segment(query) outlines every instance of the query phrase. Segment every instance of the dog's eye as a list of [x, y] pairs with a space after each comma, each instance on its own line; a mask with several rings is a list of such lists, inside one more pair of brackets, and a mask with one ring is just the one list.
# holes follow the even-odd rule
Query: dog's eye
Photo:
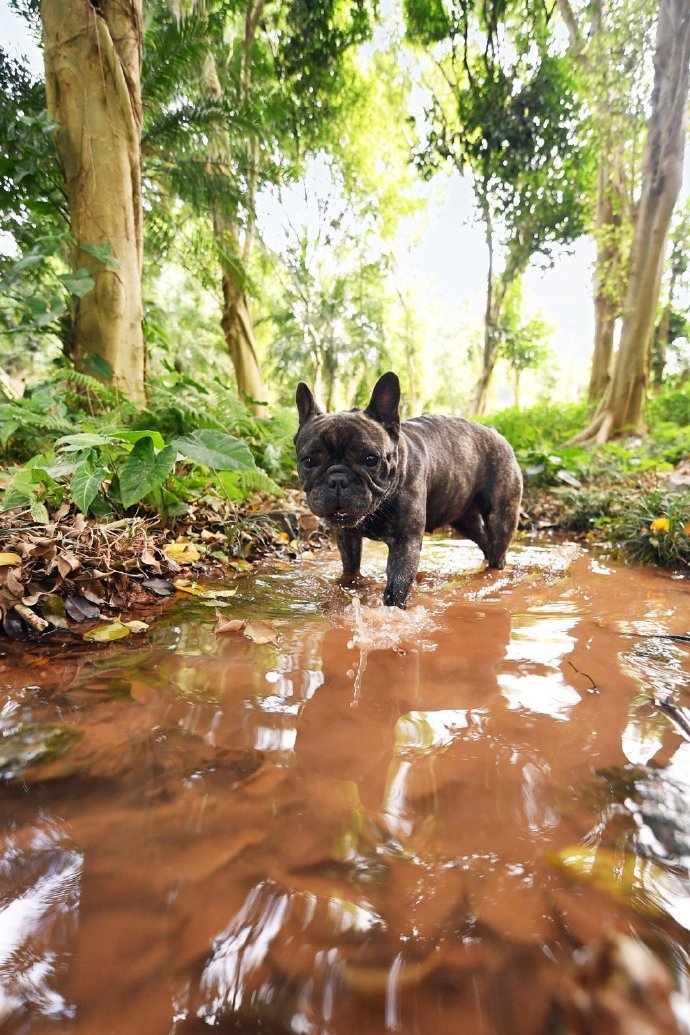
[[378, 465], [381, 459], [379, 454], [369, 454], [365, 457], [364, 462], [365, 466], [372, 468]]
[[310, 456], [307, 456], [302, 458], [301, 462], [304, 467], [308, 469], [312, 469], [316, 464], [316, 462], [314, 458]]

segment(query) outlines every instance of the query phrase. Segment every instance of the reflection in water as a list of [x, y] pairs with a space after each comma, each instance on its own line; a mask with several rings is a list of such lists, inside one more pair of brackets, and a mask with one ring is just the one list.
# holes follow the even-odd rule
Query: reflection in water
[[[68, 1035], [190, 1034], [213, 1029], [245, 1035], [379, 1035], [383, 1032], [518, 1035], [585, 1029], [578, 1006], [586, 999], [588, 1033], [609, 1035], [595, 1020], [599, 993], [606, 1000], [603, 933], [630, 932], [675, 967], [678, 1016], [687, 998], [690, 824], [686, 818], [690, 745], [659, 702], [685, 707], [690, 666], [686, 645], [653, 639], [683, 614], [688, 588], [648, 573], [597, 568], [571, 548], [515, 548], [506, 572], [484, 573], [471, 544], [431, 540], [413, 607], [406, 614], [377, 606], [386, 550], [370, 550], [361, 603], [333, 585], [336, 562], [303, 561], [297, 570], [239, 579], [231, 614], [275, 620], [280, 643], [256, 645], [240, 636], [215, 636], [210, 610], [190, 601], [152, 629], [152, 654], [122, 644], [80, 658], [72, 687], [61, 685], [59, 699], [6, 672], [3, 677], [36, 723], [62, 722], [82, 734], [63, 762], [26, 769], [3, 850], [0, 906], [15, 926], [0, 925], [4, 1009], [33, 1020], [57, 1016]], [[633, 1001], [620, 982], [614, 988], [620, 1010]], [[642, 982], [633, 1009], [649, 1017]]]
[[63, 825], [45, 818], [41, 824], [31, 829], [15, 830], [5, 835], [0, 846], [0, 1022], [33, 1010], [53, 1020], [73, 1017], [75, 1008], [56, 991], [56, 980], [68, 962], [70, 945], [77, 928], [83, 855], [69, 844], [69, 838]]

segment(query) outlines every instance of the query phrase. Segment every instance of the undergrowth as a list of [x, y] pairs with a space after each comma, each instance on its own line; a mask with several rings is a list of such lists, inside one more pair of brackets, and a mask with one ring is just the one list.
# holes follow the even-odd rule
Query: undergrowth
[[282, 492], [279, 482], [287, 482], [294, 473], [292, 439], [295, 421], [290, 411], [273, 410], [265, 417], [256, 417], [215, 377], [193, 380], [168, 367], [149, 384], [147, 406], [138, 407], [120, 396], [115, 388], [86, 373], [59, 366], [46, 381], [26, 390], [19, 400], [0, 394], [0, 457], [6, 470], [0, 476], [0, 509], [28, 508], [37, 522], [48, 521], [48, 508], [69, 500], [82, 512], [101, 519], [120, 515], [139, 505], [155, 510], [166, 522], [182, 515], [193, 501], [212, 503], [214, 498], [239, 503], [259, 493], [278, 497]]

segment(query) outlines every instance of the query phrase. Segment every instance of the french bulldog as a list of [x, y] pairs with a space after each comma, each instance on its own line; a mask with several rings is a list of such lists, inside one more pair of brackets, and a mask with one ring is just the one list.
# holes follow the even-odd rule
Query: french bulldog
[[300, 381], [295, 394], [300, 424], [295, 440], [299, 476], [311, 511], [334, 527], [346, 582], [359, 576], [363, 537], [383, 541], [388, 545], [387, 580], [383, 603], [405, 609], [418, 566], [424, 532], [448, 525], [476, 543], [484, 554], [490, 568], [503, 569], [506, 553], [517, 526], [522, 490], [521, 472], [510, 444], [495, 429], [460, 418], [426, 415], [401, 422], [399, 417], [400, 385], [397, 375], [388, 371], [377, 381], [366, 409], [325, 413], [318, 407], [308, 386]]

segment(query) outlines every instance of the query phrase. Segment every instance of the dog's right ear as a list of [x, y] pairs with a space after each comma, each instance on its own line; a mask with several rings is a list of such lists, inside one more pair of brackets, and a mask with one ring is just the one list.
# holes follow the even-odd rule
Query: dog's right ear
[[300, 427], [311, 418], [323, 412], [316, 403], [312, 393], [307, 384], [303, 382], [299, 382], [296, 391], [296, 401], [299, 417], [299, 423]]

